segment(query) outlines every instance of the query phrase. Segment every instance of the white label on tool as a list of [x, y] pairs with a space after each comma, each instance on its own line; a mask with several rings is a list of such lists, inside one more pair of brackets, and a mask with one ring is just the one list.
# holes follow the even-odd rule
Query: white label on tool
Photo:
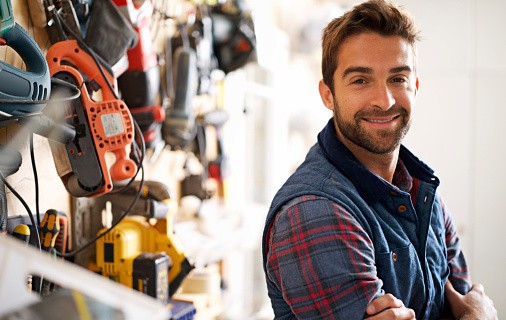
[[113, 113], [111, 114], [105, 114], [101, 115], [101, 119], [104, 131], [106, 137], [110, 137], [124, 132], [124, 128], [122, 118], [120, 113]]

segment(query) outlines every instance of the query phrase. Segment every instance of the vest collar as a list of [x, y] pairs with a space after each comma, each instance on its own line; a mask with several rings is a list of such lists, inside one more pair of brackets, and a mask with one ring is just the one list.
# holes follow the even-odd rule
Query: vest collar
[[[331, 163], [354, 184], [363, 199], [370, 205], [371, 205], [394, 193], [398, 193], [407, 194], [372, 172], [357, 159], [353, 154], [338, 138], [334, 128], [333, 119], [331, 118], [325, 127], [318, 135], [318, 144], [326, 158]], [[399, 158], [401, 159], [411, 176], [434, 185], [436, 188], [439, 184], [439, 179], [433, 174], [433, 170], [421, 161], [401, 144]]]

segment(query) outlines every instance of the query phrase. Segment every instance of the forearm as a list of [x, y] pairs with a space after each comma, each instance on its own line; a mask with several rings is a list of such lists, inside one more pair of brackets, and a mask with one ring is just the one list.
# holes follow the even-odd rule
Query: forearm
[[374, 253], [368, 236], [350, 214], [343, 212], [334, 204], [320, 200], [322, 203], [312, 203], [313, 207], [309, 208], [302, 204], [279, 214], [271, 232], [267, 268], [268, 277], [276, 284], [293, 313], [299, 318], [324, 318], [363, 319], [368, 304], [375, 298], [383, 293], [381, 289], [382, 281], [377, 277], [374, 262]]

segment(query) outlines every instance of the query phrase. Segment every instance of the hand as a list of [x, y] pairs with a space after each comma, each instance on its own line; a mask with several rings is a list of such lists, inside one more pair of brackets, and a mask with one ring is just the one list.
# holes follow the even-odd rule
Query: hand
[[386, 294], [379, 297], [372, 301], [366, 309], [366, 313], [372, 317], [366, 318], [369, 320], [415, 320], [415, 314], [413, 310], [405, 307], [402, 301], [398, 299], [391, 294]]
[[456, 291], [450, 281], [448, 280], [445, 285], [445, 294], [448, 300], [452, 312], [455, 319], [464, 320], [497, 320], [498, 318], [497, 311], [494, 306], [493, 301], [485, 294], [483, 286], [480, 284], [473, 284], [472, 288], [465, 296]]

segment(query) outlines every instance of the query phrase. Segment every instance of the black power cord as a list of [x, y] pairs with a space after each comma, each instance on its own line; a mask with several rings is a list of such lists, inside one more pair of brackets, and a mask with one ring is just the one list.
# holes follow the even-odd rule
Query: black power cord
[[37, 226], [33, 214], [25, 200], [21, 197], [21, 196], [10, 184], [6, 179], [1, 171], [0, 172], [0, 178], [5, 185], [15, 196], [21, 203], [27, 212], [29, 216], [31, 222], [34, 227], [33, 229], [35, 230], [36, 236], [36, 240], [38, 249], [41, 250], [41, 246], [40, 237]]
[[[2, 172], [0, 170], [0, 178], [4, 184], [15, 196], [21, 203], [24, 207], [28, 214], [33, 227], [33, 230], [35, 230], [35, 235], [37, 247], [40, 251], [42, 251], [40, 239], [40, 236], [38, 228], [38, 224], [35, 224], [35, 220], [33, 214], [28, 205], [26, 202], [16, 190], [8, 183], [4, 176]], [[40, 285], [38, 289], [40, 293], [41, 292], [42, 286], [42, 276], [41, 278]]]
[[34, 177], [35, 195], [36, 215], [37, 221], [37, 225], [40, 225], [41, 221], [40, 217], [39, 196], [39, 190], [38, 175], [35, 161], [34, 150], [34, 135], [32, 132], [30, 135], [29, 142], [29, 146], [30, 154], [32, 169]]

